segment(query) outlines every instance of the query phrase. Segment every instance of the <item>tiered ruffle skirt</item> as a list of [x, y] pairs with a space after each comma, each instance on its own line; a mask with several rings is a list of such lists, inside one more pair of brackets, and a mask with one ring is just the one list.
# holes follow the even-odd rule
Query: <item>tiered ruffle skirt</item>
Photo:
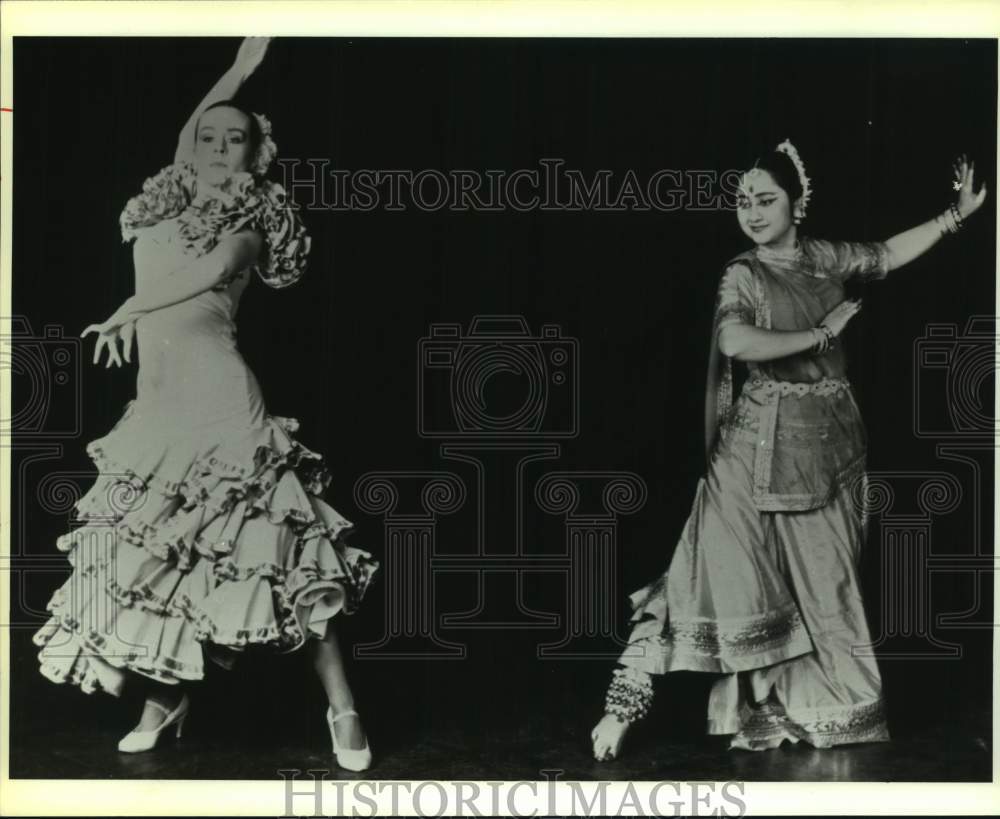
[[353, 525], [320, 498], [331, 480], [323, 458], [294, 439], [296, 419], [265, 415], [263, 425], [225, 430], [220, 439], [219, 427], [188, 435], [127, 423], [134, 408], [132, 402], [112, 432], [86, 446], [100, 473], [90, 489], [75, 505], [81, 526], [58, 538], [57, 547], [67, 555], [73, 571], [48, 601], [49, 620], [34, 636], [42, 673], [55, 682], [76, 684], [87, 693], [100, 690], [119, 696], [127, 669], [165, 683], [202, 679], [206, 658], [227, 669], [252, 644], [293, 652], [311, 637], [323, 638], [331, 616], [356, 611], [379, 566], [370, 553], [344, 542]]

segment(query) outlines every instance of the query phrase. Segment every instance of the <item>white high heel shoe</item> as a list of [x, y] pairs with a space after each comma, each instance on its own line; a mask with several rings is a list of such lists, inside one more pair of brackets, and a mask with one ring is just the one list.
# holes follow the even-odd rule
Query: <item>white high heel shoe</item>
[[341, 748], [338, 742], [334, 728], [336, 722], [348, 716], [359, 716], [355, 710], [347, 710], [334, 717], [331, 708], [327, 708], [326, 717], [331, 737], [334, 754], [339, 765], [345, 769], [357, 772], [365, 770], [370, 766], [372, 755], [366, 734], [364, 747], [360, 749]]
[[131, 753], [149, 750], [156, 746], [162, 733], [171, 726], [176, 725], [176, 737], [180, 738], [182, 734], [183, 723], [187, 716], [190, 704], [187, 694], [184, 694], [179, 704], [171, 711], [165, 706], [151, 700], [150, 704], [163, 711], [166, 715], [162, 723], [154, 729], [146, 731], [133, 730], [118, 743], [118, 751]]

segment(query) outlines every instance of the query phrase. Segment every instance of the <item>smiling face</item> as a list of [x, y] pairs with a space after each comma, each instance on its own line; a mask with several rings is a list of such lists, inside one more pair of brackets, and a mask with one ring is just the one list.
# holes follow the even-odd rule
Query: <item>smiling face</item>
[[217, 187], [235, 173], [248, 170], [251, 159], [250, 122], [247, 115], [232, 107], [217, 107], [204, 112], [199, 120], [195, 142], [195, 165], [199, 180]]
[[777, 184], [770, 173], [760, 168], [753, 168], [742, 176], [737, 207], [738, 221], [743, 232], [757, 244], [778, 248], [794, 245], [796, 230], [793, 220], [793, 205], [786, 191]]

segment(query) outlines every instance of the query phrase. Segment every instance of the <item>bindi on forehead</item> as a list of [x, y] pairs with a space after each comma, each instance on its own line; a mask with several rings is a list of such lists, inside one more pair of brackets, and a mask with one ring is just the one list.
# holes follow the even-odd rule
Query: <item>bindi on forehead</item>
[[776, 194], [777, 190], [768, 184], [767, 178], [763, 178], [763, 173], [758, 169], [753, 169], [745, 174], [740, 183], [740, 190], [745, 196], [771, 194]]

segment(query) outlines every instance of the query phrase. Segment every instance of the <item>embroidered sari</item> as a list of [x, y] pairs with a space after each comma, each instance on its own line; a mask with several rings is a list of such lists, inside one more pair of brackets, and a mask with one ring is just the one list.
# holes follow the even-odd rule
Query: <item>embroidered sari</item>
[[706, 475], [699, 480], [693, 507], [666, 574], [631, 596], [633, 631], [620, 663], [635, 672], [704, 671], [720, 674], [709, 699], [708, 732], [735, 735], [731, 746], [757, 750], [776, 746], [784, 740], [804, 740], [817, 747], [888, 739], [878, 670], [871, 652], [857, 569], [865, 532], [865, 429], [846, 374], [846, 362], [839, 342], [819, 356], [808, 352], [766, 362], [749, 362], [748, 376], [734, 401], [732, 362], [717, 350], [720, 329], [737, 322], [775, 330], [803, 330], [814, 326], [843, 299], [846, 280], [869, 281], [886, 277], [888, 252], [883, 243], [834, 242], [803, 237], [793, 253], [781, 254], [758, 247], [727, 262], [718, 290], [706, 400], [706, 443], [711, 457]]

